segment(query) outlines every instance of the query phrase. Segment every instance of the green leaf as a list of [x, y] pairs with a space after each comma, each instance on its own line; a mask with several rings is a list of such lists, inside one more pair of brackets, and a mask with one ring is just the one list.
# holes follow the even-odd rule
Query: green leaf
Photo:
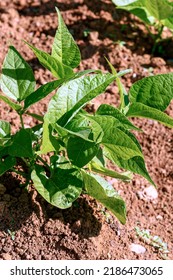
[[106, 176], [110, 176], [110, 177], [125, 181], [129, 181], [131, 180], [133, 176], [132, 177], [132, 173], [128, 172], [119, 173], [113, 170], [111, 170], [102, 166], [98, 164], [99, 163], [94, 160], [96, 159], [93, 159], [90, 164], [90, 167], [93, 172], [96, 172], [102, 174]]
[[10, 135], [11, 129], [10, 123], [6, 121], [2, 120], [0, 120], [0, 138], [3, 138], [9, 135]]
[[160, 21], [167, 18], [171, 17], [173, 14], [173, 8], [171, 4], [171, 3], [166, 0], [154, 0], [150, 1], [146, 0], [130, 1], [118, 0], [112, 0], [115, 4], [119, 6], [119, 8], [129, 11], [137, 16], [147, 23], [148, 23], [152, 24], [154, 21], [153, 19], [159, 20]]
[[0, 158], [5, 157], [3, 156], [8, 156], [9, 155], [8, 151], [8, 147], [4, 147], [0, 146]]
[[86, 69], [88, 70], [79, 71], [81, 72], [76, 72], [74, 78], [80, 78], [81, 76], [93, 73], [101, 74], [103, 72], [101, 70], [95, 69], [97, 70], [93, 69]]
[[122, 9], [130, 12], [141, 19], [143, 21], [148, 24], [153, 24], [155, 20], [153, 16], [151, 16], [149, 12], [145, 6], [145, 0], [135, 1], [112, 0], [115, 5], [116, 3], [118, 9]]
[[47, 96], [50, 93], [61, 85], [65, 80], [66, 79], [59, 79], [61, 80], [57, 80], [50, 82], [49, 82], [41, 86], [35, 91], [28, 96], [25, 100], [24, 105], [24, 110], [28, 109], [30, 106], [36, 103]]
[[167, 27], [172, 30], [173, 30], [173, 17], [170, 17], [161, 21], [163, 25]]
[[118, 156], [126, 160], [135, 156], [139, 156], [143, 157], [142, 153], [140, 149], [132, 137], [133, 137], [131, 133], [126, 130], [122, 127], [118, 127], [118, 121], [113, 117], [111, 116], [97, 115], [92, 119], [95, 121], [100, 125], [104, 133], [101, 142], [113, 156]]
[[43, 197], [43, 198], [51, 204], [61, 209], [65, 209], [71, 207], [74, 200], [76, 200], [81, 193], [82, 189], [82, 179], [80, 173], [77, 169], [73, 168], [69, 165], [65, 165], [63, 170], [63, 165], [59, 164], [59, 166], [55, 168], [53, 175], [51, 175], [49, 179], [49, 177], [47, 177], [46, 173], [43, 167], [38, 165], [35, 165], [35, 169], [33, 170], [31, 174], [31, 178], [33, 181], [36, 189]]
[[69, 130], [56, 124], [56, 125], [52, 127], [59, 133], [57, 134], [63, 138], [68, 138], [70, 136], [77, 136], [81, 138], [85, 139], [91, 142], [93, 142], [93, 141], [88, 139], [88, 136], [90, 133], [91, 132], [85, 129], [82, 132], [82, 130], [77, 132]]
[[6, 121], [0, 120], [0, 146], [4, 146], [7, 145], [8, 142], [11, 138], [10, 134], [11, 132], [11, 128], [10, 123], [9, 123]]
[[88, 102], [100, 94], [105, 91], [106, 87], [115, 79], [114, 75], [108, 74], [93, 74], [88, 76], [84, 76], [74, 80], [72, 80], [61, 86], [51, 100], [48, 107], [48, 111], [49, 121], [53, 124], [57, 122], [62, 126], [63, 126], [75, 116], [81, 108], [85, 106]]
[[169, 17], [173, 16], [173, 8], [167, 0], [155, 0], [149, 1], [145, 0], [144, 2], [145, 2], [146, 9], [149, 11], [150, 15], [154, 17], [159, 20], [165, 19]]
[[45, 116], [43, 126], [43, 131], [42, 146], [40, 151], [36, 153], [39, 155], [42, 154], [47, 154], [49, 152], [55, 151], [59, 150], [59, 146], [58, 142], [54, 136], [52, 134], [53, 130], [51, 124], [50, 126], [49, 122]]
[[129, 112], [128, 110], [127, 115], [129, 117], [141, 117], [155, 120], [165, 125], [166, 126], [173, 128], [173, 118], [169, 117], [167, 114], [160, 111], [156, 109], [145, 105], [138, 102], [134, 103], [132, 103], [129, 108]]
[[168, 73], [170, 74], [162, 74], [154, 76], [147, 77], [140, 80], [134, 83], [130, 89], [129, 94], [130, 101], [133, 103], [138, 102], [143, 104], [157, 109], [163, 111], [166, 109], [173, 97], [173, 73]]
[[124, 159], [120, 157], [116, 156], [116, 154], [112, 154], [107, 148], [103, 148], [104, 150], [104, 155], [111, 160], [121, 168], [126, 169], [124, 170], [129, 170], [144, 177], [145, 178], [153, 185], [155, 186], [155, 184], [148, 173], [147, 169], [146, 168], [144, 159], [142, 157], [136, 156], [127, 160]]
[[70, 137], [67, 143], [67, 153], [69, 158], [73, 165], [77, 166], [81, 168], [91, 161], [92, 158], [97, 154], [99, 147], [95, 142], [90, 142], [83, 139], [79, 137]]
[[13, 46], [10, 46], [7, 54], [4, 61], [2, 69], [1, 82], [1, 89], [8, 97], [20, 102], [23, 100], [33, 92], [35, 88], [35, 80], [32, 69]]
[[27, 157], [32, 158], [33, 156], [32, 142], [32, 138], [31, 133], [32, 133], [31, 129], [22, 129], [16, 133], [13, 137], [13, 142], [11, 146], [9, 148], [9, 153], [11, 156], [20, 157]]
[[114, 117], [115, 119], [119, 121], [120, 125], [121, 126], [125, 128], [125, 129], [132, 130], [140, 130], [140, 129], [133, 125], [126, 117], [123, 113], [122, 113], [116, 108], [110, 105], [104, 104], [100, 105], [100, 106], [96, 112], [96, 115], [106, 115]]
[[11, 157], [12, 156], [8, 156], [4, 159], [1, 158], [0, 161], [0, 176], [1, 176], [7, 171], [13, 167], [16, 163], [16, 162], [15, 158]]
[[72, 36], [68, 30], [58, 9], [56, 7], [56, 9], [58, 16], [58, 29], [55, 36], [54, 41], [52, 48], [52, 57], [56, 58], [59, 62], [72, 68], [74, 68], [78, 66], [81, 60], [80, 52], [78, 47]]
[[123, 224], [125, 224], [126, 220], [126, 208], [125, 203], [118, 193], [115, 190], [110, 184], [101, 177], [97, 175], [95, 175], [91, 173], [89, 174], [84, 171], [82, 171], [83, 178], [85, 187], [86, 190], [89, 195], [97, 200], [101, 203], [117, 217], [119, 221]]
[[25, 42], [32, 50], [38, 59], [41, 64], [52, 73], [53, 76], [59, 79], [63, 78], [67, 76], [73, 76], [73, 70], [69, 66], [65, 65], [54, 57], [47, 53], [43, 51], [38, 49], [25, 41]]
[[22, 106], [11, 101], [11, 100], [4, 96], [0, 95], [0, 99], [2, 100], [7, 104], [13, 109], [17, 111], [21, 110], [22, 108]]
[[91, 129], [89, 125], [89, 121], [86, 118], [84, 113], [83, 115], [83, 112], [79, 112], [71, 121], [69, 121], [65, 127], [65, 129], [75, 132], [78, 132], [83, 134], [84, 136], [85, 134], [85, 138], [86, 140], [91, 132]]

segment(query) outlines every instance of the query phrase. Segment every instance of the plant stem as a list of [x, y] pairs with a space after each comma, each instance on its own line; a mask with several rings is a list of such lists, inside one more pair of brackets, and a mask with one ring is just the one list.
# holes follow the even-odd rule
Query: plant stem
[[25, 158], [21, 157], [22, 160], [29, 169], [30, 167], [30, 165]]
[[18, 115], [20, 116], [21, 125], [24, 130], [24, 124], [22, 114]]

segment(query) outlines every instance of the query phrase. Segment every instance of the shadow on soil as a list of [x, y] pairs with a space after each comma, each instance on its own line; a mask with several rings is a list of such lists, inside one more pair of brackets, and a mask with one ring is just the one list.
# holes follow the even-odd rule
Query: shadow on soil
[[[75, 201], [71, 208], [63, 210], [57, 208], [49, 204], [33, 189], [28, 192], [26, 189], [19, 187], [20, 181], [9, 173], [7, 173], [0, 178], [0, 183], [6, 187], [6, 192], [0, 198], [0, 231], [4, 231], [10, 234], [20, 229], [24, 226], [29, 228], [33, 222], [34, 226], [34, 219], [37, 219], [39, 224], [38, 229], [42, 231], [42, 229], [44, 226], [50, 219], [55, 221], [60, 220], [64, 225], [68, 225], [71, 231], [78, 235], [81, 239], [100, 235], [99, 234], [101, 229], [101, 224], [95, 216], [92, 208], [88, 203], [85, 197], [83, 195]], [[37, 218], [31, 217], [34, 211]], [[27, 224], [29, 219], [29, 224]]]
[[[135, 21], [132, 20], [130, 13], [120, 10], [116, 10], [114, 5], [110, 3], [106, 3], [101, 1], [94, 1], [97, 2], [93, 4], [93, 1], [85, 0], [81, 3], [75, 3], [72, 1], [68, 4], [58, 3], [58, 1], [50, 1], [46, 3], [35, 6], [26, 6], [18, 10], [20, 15], [36, 17], [38, 16], [52, 14], [54, 17], [56, 13], [55, 6], [57, 6], [61, 12], [65, 12], [69, 11], [72, 16], [73, 20], [73, 24], [68, 24], [68, 27], [74, 38], [76, 40], [80, 41], [79, 46], [82, 53], [82, 59], [84, 60], [90, 58], [98, 51], [100, 57], [107, 55], [111, 51], [109, 44], [102, 43], [104, 39], [110, 39], [114, 45], [124, 42], [125, 46], [138, 54], [151, 53], [152, 46], [153, 42], [149, 36], [146, 41], [146, 35], [140, 27], [141, 22]], [[40, 31], [45, 34], [54, 37], [56, 32], [56, 28], [45, 29]], [[99, 48], [95, 41], [96, 40], [91, 40], [90, 35], [93, 32], [98, 32]], [[128, 42], [133, 40], [134, 44], [133, 48]], [[101, 11], [104, 15], [102, 18], [100, 15]], [[103, 61], [105, 67], [106, 63], [107, 62]], [[87, 5], [87, 9], [82, 7], [86, 7]]]

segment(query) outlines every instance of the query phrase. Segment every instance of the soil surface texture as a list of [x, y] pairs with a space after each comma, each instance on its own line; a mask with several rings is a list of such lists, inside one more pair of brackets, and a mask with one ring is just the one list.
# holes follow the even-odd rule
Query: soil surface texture
[[[127, 221], [125, 225], [121, 225], [103, 206], [87, 195], [81, 195], [71, 208], [64, 210], [58, 209], [48, 204], [35, 190], [32, 186], [27, 190], [20, 187], [19, 177], [14, 174], [7, 173], [0, 178], [0, 259], [5, 260], [98, 260], [135, 259], [146, 260], [173, 259], [173, 131], [155, 121], [133, 118], [133, 123], [144, 131], [135, 133], [142, 147], [149, 173], [158, 187], [154, 189], [147, 181], [138, 175], [134, 175], [132, 182], [126, 183], [113, 179], [108, 178], [127, 203]], [[122, 80], [127, 90], [136, 81], [144, 77], [155, 74], [173, 72], [172, 56], [173, 52], [172, 43], [165, 46], [164, 53], [152, 55], [152, 41], [147, 32], [144, 25], [136, 18], [128, 13], [116, 9], [110, 0], [12, 0], [2, 0], [0, 4], [0, 63], [1, 67], [10, 44], [14, 45], [21, 54], [33, 68], [38, 86], [52, 80], [52, 75], [40, 65], [34, 55], [24, 43], [22, 39], [45, 51], [50, 51], [53, 40], [57, 27], [57, 17], [55, 6], [59, 8], [66, 24], [73, 35], [81, 51], [82, 61], [78, 70], [93, 69], [110, 70], [104, 57], [105, 55], [118, 71], [131, 68], [133, 73], [125, 75]], [[118, 90], [116, 84], [111, 84], [105, 93], [96, 98], [88, 109], [94, 111], [102, 103], [111, 104], [117, 106], [119, 102]], [[10, 122], [15, 133], [20, 121], [17, 114], [2, 101], [0, 101], [0, 118]], [[52, 93], [38, 104], [32, 106], [30, 112], [44, 115]], [[136, 227], [142, 230], [148, 230], [150, 238], [145, 241], [144, 237], [137, 236]], [[26, 116], [24, 120], [26, 128], [32, 126], [37, 122], [31, 117]], [[156, 248], [153, 239], [157, 235], [163, 242]], [[165, 110], [173, 118], [173, 103]], [[167, 246], [169, 253], [162, 247]], [[164, 30], [165, 36], [170, 31]]]

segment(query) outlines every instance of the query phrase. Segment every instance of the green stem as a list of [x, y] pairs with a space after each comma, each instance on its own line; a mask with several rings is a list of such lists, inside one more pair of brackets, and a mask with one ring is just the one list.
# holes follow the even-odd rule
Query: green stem
[[25, 158], [21, 157], [22, 160], [29, 169], [30, 167], [30, 165]]
[[118, 87], [120, 95], [120, 111], [123, 107], [124, 109], [125, 104], [124, 103], [124, 93], [122, 84], [119, 78], [116, 78], [116, 80]]
[[[161, 24], [158, 28], [158, 32], [157, 35], [154, 36], [154, 34], [152, 37], [154, 41], [154, 44], [152, 48], [152, 54], [154, 54], [156, 50], [156, 48], [158, 44], [158, 43], [162, 41], [161, 36], [161, 35], [163, 31], [164, 26], [162, 25]], [[151, 33], [150, 34], [151, 36]]]
[[161, 24], [159, 31], [157, 35], [156, 40], [161, 39], [161, 35], [163, 31], [164, 26], [162, 25]]
[[18, 115], [20, 116], [21, 125], [24, 130], [24, 124], [22, 114]]

